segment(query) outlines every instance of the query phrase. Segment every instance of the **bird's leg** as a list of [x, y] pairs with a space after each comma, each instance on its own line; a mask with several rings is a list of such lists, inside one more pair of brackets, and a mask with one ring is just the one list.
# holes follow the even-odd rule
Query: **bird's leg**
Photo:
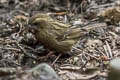
[[44, 59], [44, 61], [46, 61], [50, 55], [54, 54], [54, 51], [50, 51], [47, 55], [39, 58], [38, 61], [40, 59]]
[[62, 54], [59, 54], [55, 60], [53, 61], [52, 65], [54, 65], [59, 58], [60, 58]]
[[46, 61], [50, 55], [54, 54], [54, 51], [50, 51], [46, 56], [44, 60]]

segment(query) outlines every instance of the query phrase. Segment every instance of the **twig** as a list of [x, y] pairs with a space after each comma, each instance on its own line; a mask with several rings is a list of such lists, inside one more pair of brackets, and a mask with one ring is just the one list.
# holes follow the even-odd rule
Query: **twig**
[[29, 46], [22, 44], [25, 48], [27, 48], [31, 50], [35, 53], [41, 53], [39, 52], [33, 48]]
[[26, 52], [26, 50], [20, 46], [18, 42], [16, 40], [16, 44], [21, 50], [25, 55], [35, 60], [38, 60], [36, 58]]
[[109, 54], [107, 51], [106, 46], [105, 44], [103, 47], [105, 51], [107, 58], [110, 59]]
[[52, 64], [53, 65], [54, 65], [56, 61], [60, 58], [62, 54], [59, 54]]
[[[99, 61], [100, 60], [96, 57], [87, 53], [83, 53], [85, 54]], [[75, 49], [79, 51], [81, 51], [75, 47], [72, 47]]]
[[20, 49], [12, 48], [1, 48], [0, 46], [0, 49], [6, 50], [10, 50], [20, 52]]
[[67, 0], [67, 8], [69, 14], [70, 12], [70, 0]]
[[109, 54], [110, 58], [114, 58], [113, 57], [110, 46], [107, 41], [106, 42], [105, 40], [106, 44]]
[[113, 58], [113, 57], [110, 46], [109, 45], [107, 41], [105, 41], [106, 45], [107, 55], [110, 57], [108, 58]]
[[96, 49], [104, 56], [106, 56], [102, 51], [97, 48]]

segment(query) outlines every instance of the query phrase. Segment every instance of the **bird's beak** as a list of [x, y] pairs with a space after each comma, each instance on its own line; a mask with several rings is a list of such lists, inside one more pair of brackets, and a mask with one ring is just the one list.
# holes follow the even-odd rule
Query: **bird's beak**
[[37, 27], [33, 25], [29, 25], [29, 29], [37, 30]]
[[34, 34], [37, 30], [38, 32], [37, 26], [35, 26], [30, 24], [28, 27], [30, 32]]

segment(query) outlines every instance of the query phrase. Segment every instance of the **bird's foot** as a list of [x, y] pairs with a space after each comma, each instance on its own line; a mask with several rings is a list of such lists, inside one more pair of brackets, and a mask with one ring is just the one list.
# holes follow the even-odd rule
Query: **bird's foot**
[[41, 60], [46, 61], [49, 57], [49, 56], [54, 54], [54, 51], [50, 51], [46, 56], [41, 57], [40, 56], [38, 60], [39, 60], [43, 59]]

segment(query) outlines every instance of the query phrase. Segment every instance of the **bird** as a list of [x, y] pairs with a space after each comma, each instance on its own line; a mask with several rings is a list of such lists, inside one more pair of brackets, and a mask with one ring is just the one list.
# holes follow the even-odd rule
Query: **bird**
[[[29, 24], [31, 25], [31, 29], [34, 29], [34, 34], [37, 40], [42, 44], [49, 49], [58, 53], [59, 53], [59, 57], [63, 54], [71, 50], [72, 49], [72, 45], [73, 47], [77, 42], [78, 40], [79, 42], [80, 37], [88, 33], [89, 31], [94, 29], [96, 27], [92, 26], [94, 27], [88, 27], [90, 26], [80, 29], [82, 28], [76, 27], [72, 27], [70, 24], [64, 23], [60, 21], [54, 19], [50, 16], [46, 14], [42, 13], [38, 13], [38, 14], [32, 16], [29, 20]], [[97, 27], [100, 27], [99, 23]]]

